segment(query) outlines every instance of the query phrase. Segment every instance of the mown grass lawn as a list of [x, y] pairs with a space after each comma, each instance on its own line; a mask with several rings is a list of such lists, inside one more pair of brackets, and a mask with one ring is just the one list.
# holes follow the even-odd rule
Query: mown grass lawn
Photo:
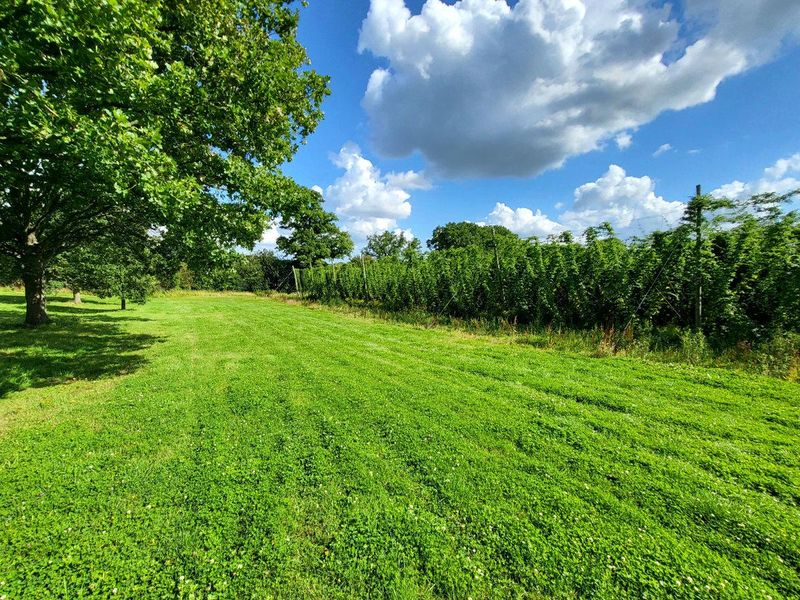
[[799, 597], [800, 591], [800, 386], [772, 379], [625, 359], [594, 359], [539, 350], [505, 341], [375, 321], [243, 295], [193, 295], [158, 299], [122, 314], [114, 304], [96, 301], [75, 309], [65, 299], [50, 303], [54, 324], [35, 332], [19, 328], [23, 309], [19, 295], [0, 293], [0, 598], [163, 597], [231, 598], [472, 597]]

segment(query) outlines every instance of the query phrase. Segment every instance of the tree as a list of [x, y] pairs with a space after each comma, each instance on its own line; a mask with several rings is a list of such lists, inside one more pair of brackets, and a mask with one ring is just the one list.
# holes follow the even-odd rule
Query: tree
[[368, 236], [364, 254], [375, 259], [388, 258], [394, 258], [399, 259], [411, 253], [418, 252], [420, 247], [419, 239], [407, 239], [402, 232], [394, 233], [386, 230], [385, 232]]
[[98, 265], [94, 274], [95, 278], [92, 288], [100, 297], [107, 297], [114, 296], [120, 298], [120, 310], [126, 310], [128, 301], [143, 303], [146, 299], [157, 288], [157, 278], [149, 273], [146, 256], [138, 256], [124, 248], [118, 247], [113, 249], [111, 256], [106, 255], [106, 260]]
[[258, 279], [254, 281], [250, 291], [255, 291], [274, 290], [288, 292], [293, 290], [294, 286], [292, 264], [290, 260], [278, 257], [273, 252], [267, 251], [261, 251], [247, 257], [247, 262], [254, 266]]
[[296, 207], [297, 186], [278, 171], [321, 120], [321, 101], [328, 92], [326, 79], [309, 68], [306, 52], [296, 39], [299, 14], [288, 0], [90, 0], [25, 2], [13, 0], [0, 7], [0, 187], [0, 252], [14, 258], [26, 288], [26, 323], [36, 325], [45, 322], [44, 273], [55, 257], [100, 237], [115, 237], [117, 245], [157, 225], [188, 245], [252, 246], [270, 219], [290, 214]]
[[436, 227], [433, 232], [432, 237], [427, 243], [429, 250], [444, 250], [454, 248], [463, 248], [475, 246], [490, 250], [495, 247], [495, 243], [505, 239], [519, 239], [518, 236], [505, 227], [497, 225], [486, 226], [464, 221], [466, 222], [452, 222], [445, 225]]
[[81, 304], [81, 291], [88, 291], [94, 287], [96, 280], [96, 268], [107, 259], [104, 255], [99, 255], [95, 252], [96, 247], [89, 245], [78, 247], [61, 255], [55, 259], [48, 270], [51, 277], [63, 283], [73, 293], [73, 303]]
[[336, 225], [336, 216], [323, 210], [321, 195], [314, 190], [303, 188], [302, 192], [297, 194], [301, 199], [290, 214], [282, 218], [281, 227], [291, 230], [290, 235], [278, 237], [277, 248], [295, 259], [299, 266], [306, 267], [318, 265], [325, 260], [347, 257], [354, 248], [350, 236]]
[[158, 280], [153, 274], [153, 262], [158, 256], [152, 251], [157, 244], [156, 238], [142, 238], [137, 245], [119, 246], [104, 239], [78, 247], [59, 256], [51, 265], [48, 271], [53, 278], [65, 284], [73, 293], [73, 298], [76, 303], [80, 303], [80, 291], [90, 291], [102, 297], [116, 296], [120, 298], [121, 310], [127, 309], [127, 301], [144, 302], [158, 284]]

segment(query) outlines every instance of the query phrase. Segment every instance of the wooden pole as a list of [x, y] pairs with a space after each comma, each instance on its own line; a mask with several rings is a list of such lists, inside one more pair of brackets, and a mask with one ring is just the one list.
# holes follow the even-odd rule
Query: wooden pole
[[300, 286], [298, 274], [297, 270], [293, 265], [292, 267], [292, 271], [294, 278], [296, 290], [296, 293], [300, 294], [300, 295], [302, 299], [302, 291]]
[[365, 299], [369, 299], [369, 292], [368, 288], [367, 275], [365, 265], [364, 255], [362, 251], [361, 258], [362, 270], [363, 274], [365, 293]]
[[505, 307], [506, 301], [505, 297], [504, 280], [502, 273], [497, 244], [495, 230], [495, 226], [491, 226], [496, 266], [501, 290], [501, 298], [503, 303], [504, 309]]
[[703, 300], [702, 277], [702, 247], [703, 243], [702, 220], [703, 216], [702, 195], [701, 185], [697, 184], [696, 188], [694, 221], [696, 241], [695, 242], [695, 295], [694, 326], [695, 330], [700, 330], [702, 325], [702, 306]]

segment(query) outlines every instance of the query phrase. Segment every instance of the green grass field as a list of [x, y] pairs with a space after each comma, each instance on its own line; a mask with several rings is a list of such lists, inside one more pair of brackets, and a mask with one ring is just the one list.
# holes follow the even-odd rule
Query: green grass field
[[323, 598], [656, 597], [797, 598], [800, 594], [800, 386], [774, 379], [618, 358], [591, 358], [536, 349], [502, 338], [474, 337], [443, 329], [423, 329], [242, 295], [189, 295], [157, 299], [124, 313], [99, 300], [74, 308], [65, 298], [49, 303], [54, 323], [36, 332], [18, 327], [24, 310], [19, 294], [0, 293], [0, 599], [106, 597]]

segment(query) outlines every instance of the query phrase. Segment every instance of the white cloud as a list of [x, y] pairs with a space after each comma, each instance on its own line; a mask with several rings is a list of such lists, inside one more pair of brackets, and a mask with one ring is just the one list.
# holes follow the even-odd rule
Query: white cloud
[[363, 240], [372, 235], [397, 228], [397, 220], [389, 218], [373, 217], [371, 218], [362, 218], [346, 220], [343, 227], [347, 231], [358, 240]]
[[653, 157], [658, 157], [665, 153], [670, 151], [673, 149], [671, 145], [672, 144], [666, 143], [659, 146], [659, 148], [653, 153]]
[[489, 223], [503, 226], [523, 237], [544, 237], [560, 233], [566, 229], [563, 225], [551, 220], [537, 209], [535, 213], [530, 208], [521, 208], [513, 209], [503, 203], [497, 203], [487, 219]]
[[413, 241], [416, 237], [413, 233], [411, 229], [404, 229], [398, 228], [391, 232], [395, 235], [399, 235], [403, 237], [407, 241]]
[[412, 209], [409, 190], [421, 190], [430, 188], [431, 184], [423, 174], [413, 171], [383, 174], [374, 164], [363, 156], [358, 146], [351, 143], [345, 145], [338, 154], [332, 157], [332, 162], [346, 172], [324, 191], [323, 195], [327, 201], [333, 204], [335, 211], [342, 221], [343, 227], [357, 239], [363, 239], [372, 234], [398, 229], [398, 221], [409, 217]]
[[723, 185], [713, 191], [711, 195], [718, 197], [723, 197], [731, 199], [744, 199], [754, 195], [772, 192], [783, 194], [800, 188], [800, 152], [789, 157], [778, 160], [775, 164], [765, 169], [763, 177], [751, 182], [742, 182], [737, 180]]
[[263, 232], [261, 238], [256, 244], [261, 248], [272, 249], [276, 248], [277, 239], [282, 236], [287, 236], [291, 234], [291, 230], [289, 229], [279, 227], [276, 223], [272, 223], [269, 228]]
[[797, 153], [788, 158], [780, 159], [772, 166], [764, 170], [765, 177], [771, 180], [777, 180], [782, 178], [788, 173], [792, 172], [796, 173], [800, 172], [800, 153]]
[[573, 207], [559, 216], [559, 220], [574, 232], [581, 232], [588, 227], [608, 221], [620, 232], [639, 232], [675, 226], [680, 220], [686, 205], [679, 201], [668, 201], [655, 193], [655, 184], [649, 176], [638, 177], [628, 176], [622, 167], [612, 164], [604, 175], [595, 181], [581, 185], [575, 190]]
[[618, 134], [615, 138], [615, 142], [620, 150], [624, 150], [630, 147], [632, 143], [632, 135], [626, 132], [623, 132]]
[[407, 172], [397, 173], [392, 172], [387, 174], [385, 178], [388, 186], [406, 190], [429, 190], [432, 186], [431, 182], [427, 179], [423, 173], [412, 171], [405, 171]]
[[610, 0], [602, 3], [585, 0], [520, 0], [511, 6], [504, 0], [462, 0], [450, 5], [440, 0], [426, 0], [419, 14], [412, 14], [403, 0], [372, 0], [362, 27], [358, 49], [388, 60], [388, 65], [372, 73], [363, 100], [378, 149], [389, 156], [404, 156], [418, 150], [440, 171], [449, 176], [533, 175], [562, 164], [568, 157], [594, 150], [621, 133], [648, 122], [666, 110], [678, 110], [712, 100], [721, 81], [771, 58], [787, 35], [800, 33], [800, 3], [784, 0], [685, 0], [683, 26], [667, 7], [640, 0]]
[[264, 231], [260, 240], [258, 243], [264, 245], [269, 245], [273, 246], [276, 244], [277, 240], [282, 234], [278, 227], [273, 224], [270, 228]]
[[673, 227], [681, 220], [686, 204], [678, 201], [668, 201], [655, 193], [655, 184], [649, 176], [638, 177], [628, 176], [623, 168], [610, 164], [608, 171], [596, 181], [583, 184], [575, 190], [572, 208], [559, 214], [557, 221], [550, 219], [539, 210], [533, 211], [527, 208], [513, 209], [499, 202], [487, 218], [489, 223], [502, 225], [525, 237], [534, 235], [542, 237], [568, 230], [580, 235], [587, 228], [608, 221], [622, 235], [645, 234], [653, 230]]
[[273, 222], [262, 234], [261, 238], [255, 243], [254, 252], [265, 250], [281, 253], [277, 250], [277, 239], [281, 236], [289, 236], [293, 232], [289, 229], [283, 228], [278, 226], [277, 222]]

